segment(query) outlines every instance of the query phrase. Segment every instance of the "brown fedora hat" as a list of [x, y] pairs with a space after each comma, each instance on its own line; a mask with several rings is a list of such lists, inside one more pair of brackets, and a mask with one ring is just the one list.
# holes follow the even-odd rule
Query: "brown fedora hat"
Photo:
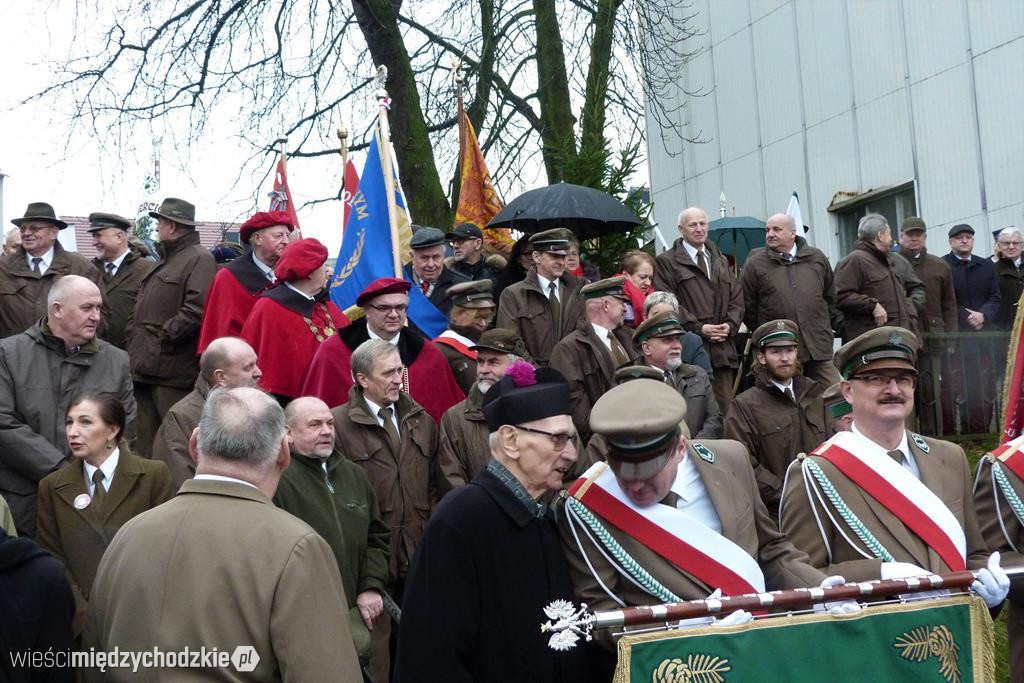
[[177, 198], [169, 197], [164, 199], [157, 210], [149, 212], [149, 215], [154, 218], [158, 218], [162, 217], [177, 223], [193, 227], [197, 225], [195, 218], [195, 206], [187, 201]]
[[68, 224], [57, 217], [53, 208], [50, 204], [43, 202], [32, 202], [28, 206], [23, 217], [12, 219], [11, 222], [16, 226], [20, 227], [21, 223], [26, 220], [38, 220], [51, 223], [59, 229], [66, 228]]

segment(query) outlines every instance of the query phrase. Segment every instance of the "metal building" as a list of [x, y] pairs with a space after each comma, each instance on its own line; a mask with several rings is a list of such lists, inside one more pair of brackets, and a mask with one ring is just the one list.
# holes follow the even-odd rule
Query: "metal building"
[[704, 142], [685, 142], [648, 115], [648, 146], [654, 217], [668, 242], [676, 237], [677, 214], [688, 205], [703, 206], [713, 220], [719, 215], [720, 194], [725, 193], [727, 213], [761, 217], [784, 211], [793, 191], [798, 192], [809, 241], [825, 251], [834, 263], [847, 252], [855, 236], [857, 220], [870, 210], [887, 216], [895, 232], [904, 216], [918, 214], [928, 223], [928, 251], [940, 255], [948, 252], [947, 231], [952, 224], [968, 222], [977, 230], [975, 254], [991, 254], [993, 230], [1024, 223], [1024, 0], [693, 0], [690, 10], [701, 33], [689, 48], [700, 52], [674, 80], [688, 92], [705, 91], [703, 96], [687, 97], [678, 118], [686, 137]]

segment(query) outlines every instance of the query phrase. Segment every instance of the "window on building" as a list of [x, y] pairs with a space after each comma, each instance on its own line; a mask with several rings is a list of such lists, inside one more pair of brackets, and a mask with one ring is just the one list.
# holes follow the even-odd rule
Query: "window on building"
[[857, 227], [861, 218], [869, 213], [877, 213], [885, 216], [892, 230], [894, 242], [899, 242], [899, 228], [904, 218], [916, 214], [916, 200], [913, 181], [904, 184], [861, 193], [838, 192], [833, 198], [828, 210], [836, 216], [838, 228], [838, 244], [841, 256], [848, 254], [857, 238]]

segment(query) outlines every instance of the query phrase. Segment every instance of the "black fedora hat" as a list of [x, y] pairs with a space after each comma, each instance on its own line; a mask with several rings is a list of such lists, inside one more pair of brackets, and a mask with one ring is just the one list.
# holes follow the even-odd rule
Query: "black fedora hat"
[[59, 229], [66, 228], [68, 224], [57, 217], [53, 208], [50, 204], [43, 202], [32, 202], [28, 206], [23, 217], [12, 219], [12, 223], [19, 228], [23, 221], [28, 220], [36, 220], [48, 222], [54, 225]]
[[164, 199], [156, 211], [149, 212], [149, 215], [154, 218], [158, 218], [162, 217], [177, 223], [192, 227], [196, 227], [195, 214], [195, 206], [187, 201], [177, 198], [169, 197]]

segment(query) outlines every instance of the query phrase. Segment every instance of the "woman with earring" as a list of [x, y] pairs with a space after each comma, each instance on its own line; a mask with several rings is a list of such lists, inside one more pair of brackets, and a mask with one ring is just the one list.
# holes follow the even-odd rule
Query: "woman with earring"
[[101, 557], [118, 530], [131, 518], [170, 499], [174, 495], [169, 471], [165, 463], [134, 456], [122, 438], [126, 417], [123, 404], [113, 394], [89, 392], [76, 395], [70, 403], [66, 419], [66, 435], [72, 460], [40, 481], [37, 503], [37, 543], [64, 562], [76, 601], [74, 628], [76, 638], [80, 637], [85, 621], [85, 608]]

